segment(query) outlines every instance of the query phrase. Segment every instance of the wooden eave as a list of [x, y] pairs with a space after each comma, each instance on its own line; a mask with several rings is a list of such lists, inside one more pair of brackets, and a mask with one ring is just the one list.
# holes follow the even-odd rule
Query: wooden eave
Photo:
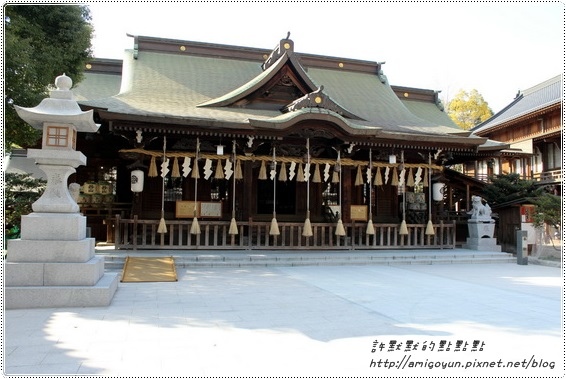
[[409, 87], [397, 86], [391, 85], [391, 88], [400, 100], [407, 100], [420, 101], [429, 103], [436, 104], [438, 96], [437, 94], [438, 92], [433, 90], [423, 89]]
[[87, 63], [85, 67], [85, 73], [111, 74], [118, 75], [122, 76], [122, 71], [123, 61], [115, 59], [103, 59], [97, 58]]

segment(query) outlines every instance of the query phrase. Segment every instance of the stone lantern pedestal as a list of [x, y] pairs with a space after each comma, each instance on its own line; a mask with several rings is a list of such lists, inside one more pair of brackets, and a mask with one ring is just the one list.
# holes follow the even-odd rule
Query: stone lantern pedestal
[[20, 117], [34, 127], [44, 131], [42, 149], [28, 149], [28, 157], [33, 158], [48, 178], [46, 189], [41, 197], [32, 205], [33, 213], [23, 216], [21, 222], [21, 239], [9, 240], [5, 272], [4, 304], [6, 309], [21, 308], [109, 306], [119, 284], [117, 273], [104, 273], [104, 258], [95, 256], [95, 238], [86, 238], [86, 217], [79, 213], [79, 207], [69, 192], [67, 184], [68, 179], [78, 165], [86, 165], [86, 157], [80, 152], [73, 150], [77, 131], [94, 132], [99, 128], [93, 121], [91, 112], [82, 112], [72, 97], [71, 88], [72, 83], [67, 76], [59, 76], [56, 81], [57, 90], [51, 91], [50, 97], [34, 108], [15, 107]]

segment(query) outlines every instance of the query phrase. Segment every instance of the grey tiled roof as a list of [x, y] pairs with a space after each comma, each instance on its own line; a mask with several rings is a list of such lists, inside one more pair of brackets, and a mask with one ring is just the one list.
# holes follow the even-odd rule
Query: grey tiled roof
[[475, 127], [471, 131], [477, 134], [488, 130], [495, 127], [552, 105], [560, 103], [562, 99], [562, 75], [558, 75], [533, 87], [519, 93], [518, 95], [511, 103], [489, 119]]
[[[251, 87], [265, 74], [260, 61], [244, 58], [185, 53], [181, 54], [147, 49], [125, 51], [121, 84], [117, 85], [116, 78], [87, 72], [85, 81], [77, 87], [76, 94], [82, 104], [88, 107], [107, 109], [107, 115], [113, 114], [128, 117], [133, 120], [144, 120], [161, 124], [176, 124], [178, 128], [190, 128], [195, 125], [210, 125], [214, 127], [248, 129], [257, 125], [278, 125], [292, 115], [283, 116], [279, 110], [219, 105], [218, 101]], [[363, 120], [344, 119], [343, 123], [353, 130], [366, 129], [379, 129], [382, 136], [387, 135], [394, 140], [417, 138], [423, 141], [441, 141], [469, 145], [479, 145], [484, 139], [473, 136], [468, 138], [434, 103], [413, 104], [401, 101], [388, 83], [376, 72], [369, 70], [348, 70], [333, 66], [314, 66], [306, 66], [304, 75], [317, 87], [324, 86], [324, 93], [335, 102]], [[94, 95], [95, 89], [88, 89], [89, 81], [106, 80], [107, 88], [100, 98]]]

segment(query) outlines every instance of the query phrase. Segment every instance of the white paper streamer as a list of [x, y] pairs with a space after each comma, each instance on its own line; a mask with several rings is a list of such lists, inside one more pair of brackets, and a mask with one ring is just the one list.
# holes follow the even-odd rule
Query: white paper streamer
[[384, 184], [387, 184], [389, 176], [390, 168], [391, 167], [386, 167], [384, 175]]
[[296, 166], [296, 162], [291, 162], [289, 170], [289, 180], [293, 180], [296, 174], [295, 172]]
[[402, 169], [399, 175], [399, 186], [404, 186], [405, 184], [405, 179], [406, 169]]
[[233, 165], [230, 159], [227, 159], [226, 162], [224, 169], [225, 175], [225, 179], [228, 180], [229, 180], [233, 173], [232, 167]]
[[191, 158], [189, 157], [185, 157], [182, 165], [183, 177], [187, 177], [191, 171], [192, 170], [191, 165]]
[[212, 169], [212, 160], [208, 159], [207, 158], [204, 167], [204, 177], [207, 181], [209, 179], [213, 172]]
[[414, 180], [415, 182], [415, 186], [418, 186], [419, 184], [422, 180], [422, 168], [420, 167], [419, 166], [416, 172]]
[[307, 182], [309, 180], [310, 176], [310, 163], [306, 163], [308, 164], [305, 164], [304, 175], [304, 181]]
[[327, 182], [330, 177], [330, 164], [326, 163], [325, 165], [324, 172], [324, 182]]
[[161, 176], [164, 178], [169, 172], [168, 166], [169, 164], [170, 159], [169, 158], [165, 158], [167, 159], [161, 164]]

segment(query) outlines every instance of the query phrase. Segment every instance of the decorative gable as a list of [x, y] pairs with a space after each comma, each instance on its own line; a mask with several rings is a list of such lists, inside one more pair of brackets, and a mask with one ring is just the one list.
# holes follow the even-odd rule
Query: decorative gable
[[276, 110], [287, 112], [307, 107], [325, 108], [347, 118], [362, 120], [361, 118], [348, 111], [330, 99], [326, 94], [322, 93], [323, 87], [318, 88], [307, 74], [294, 52], [294, 43], [289, 38], [290, 32], [286, 38], [281, 40], [262, 65], [263, 72], [245, 84], [227, 94], [198, 105], [202, 107], [231, 107]]

